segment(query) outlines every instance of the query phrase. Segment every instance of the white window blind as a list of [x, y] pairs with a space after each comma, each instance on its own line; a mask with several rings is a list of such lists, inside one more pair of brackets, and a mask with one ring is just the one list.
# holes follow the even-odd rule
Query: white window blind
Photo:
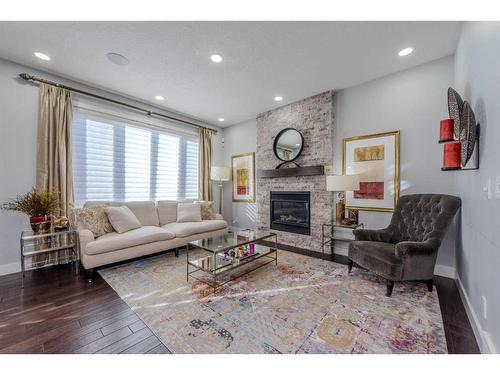
[[84, 110], [77, 110], [74, 115], [73, 126], [73, 174], [75, 198], [75, 206], [80, 207], [88, 200], [129, 201], [152, 200], [177, 200], [198, 198], [198, 140], [196, 136], [177, 133], [172, 131], [143, 126], [134, 121]]

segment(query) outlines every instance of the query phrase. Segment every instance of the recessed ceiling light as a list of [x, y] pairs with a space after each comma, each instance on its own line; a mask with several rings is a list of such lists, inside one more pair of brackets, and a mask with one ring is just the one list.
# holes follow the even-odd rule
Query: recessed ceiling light
[[113, 64], [121, 66], [124, 66], [129, 64], [129, 59], [124, 56], [120, 54], [116, 53], [110, 53], [112, 52], [108, 53], [107, 52], [106, 56]]
[[275, 99], [273, 100], [278, 102], [283, 100], [283, 97], [281, 96], [276, 96], [273, 98]]
[[47, 61], [51, 60], [50, 56], [49, 56], [46, 54], [39, 52], [34, 52], [34, 55], [38, 58], [42, 60]]
[[225, 120], [225, 119], [221, 117], [217, 119], [219, 122], [224, 122]]
[[406, 48], [402, 50], [397, 54], [400, 56], [404, 56], [408, 55], [412, 53], [414, 49], [410, 47]]
[[221, 55], [217, 54], [212, 54], [210, 57], [211, 61], [218, 63], [222, 61], [223, 59]]
[[155, 98], [155, 99], [160, 101], [164, 100], [164, 97], [160, 95], [156, 95]]

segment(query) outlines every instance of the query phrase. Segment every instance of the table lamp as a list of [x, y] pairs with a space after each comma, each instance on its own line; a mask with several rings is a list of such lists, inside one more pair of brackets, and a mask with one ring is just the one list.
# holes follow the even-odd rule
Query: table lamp
[[216, 166], [212, 166], [211, 169], [210, 179], [213, 181], [218, 182], [219, 192], [219, 214], [222, 214], [222, 193], [223, 183], [229, 181], [230, 171], [229, 167]]
[[333, 175], [326, 177], [326, 190], [328, 191], [337, 192], [338, 201], [336, 204], [336, 220], [339, 221], [345, 218], [345, 191], [352, 191], [359, 190], [360, 186], [359, 181], [359, 175]]

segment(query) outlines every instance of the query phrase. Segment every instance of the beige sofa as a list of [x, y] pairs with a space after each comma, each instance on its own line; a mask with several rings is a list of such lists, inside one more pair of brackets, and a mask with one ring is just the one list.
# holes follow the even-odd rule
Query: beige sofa
[[227, 233], [228, 229], [227, 222], [223, 220], [222, 215], [216, 215], [216, 220], [203, 220], [199, 222], [187, 222], [177, 223], [177, 201], [158, 201], [128, 202], [122, 203], [116, 202], [88, 201], [84, 207], [103, 204], [115, 206], [126, 205], [136, 216], [142, 227], [123, 233], [112, 232], [96, 238], [89, 229], [77, 229], [78, 235], [81, 262], [91, 282], [94, 268], [171, 249], [175, 249], [175, 255], [178, 256], [178, 248], [184, 246], [189, 242], [194, 240]]

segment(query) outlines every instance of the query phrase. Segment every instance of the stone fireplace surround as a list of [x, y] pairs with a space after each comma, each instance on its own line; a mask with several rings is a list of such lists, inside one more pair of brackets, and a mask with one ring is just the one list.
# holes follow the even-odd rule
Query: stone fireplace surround
[[[332, 203], [332, 193], [326, 190], [326, 175], [331, 173], [333, 162], [333, 91], [328, 91], [263, 113], [257, 116], [257, 135], [256, 168], [259, 170], [275, 168], [280, 162], [273, 153], [273, 142], [280, 130], [290, 127], [299, 130], [304, 138], [304, 148], [300, 157], [296, 161], [301, 167], [316, 166], [325, 166], [325, 175], [311, 176], [282, 177], [274, 178], [257, 178], [257, 204], [259, 224], [266, 227], [270, 227], [270, 191], [287, 191], [310, 192], [310, 235], [278, 231], [278, 243], [305, 249], [321, 252], [321, 233], [322, 223], [331, 223]], [[296, 166], [288, 165], [291, 169]]]

